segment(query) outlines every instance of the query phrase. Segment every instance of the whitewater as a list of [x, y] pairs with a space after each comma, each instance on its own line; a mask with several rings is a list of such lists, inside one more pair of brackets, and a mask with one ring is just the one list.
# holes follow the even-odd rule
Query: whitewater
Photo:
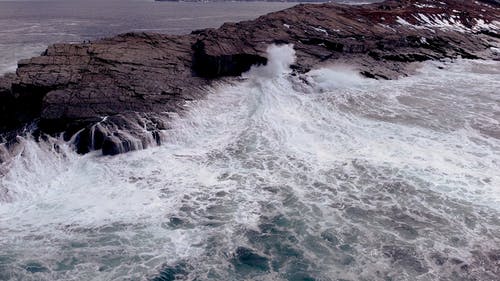
[[187, 113], [173, 117], [163, 145], [112, 157], [103, 157], [97, 151], [82, 156], [75, 153], [70, 143], [57, 138], [36, 142], [28, 135], [20, 137], [21, 144], [13, 158], [0, 165], [0, 280], [498, 280], [500, 253], [500, 62], [462, 60], [423, 63], [415, 75], [392, 81], [380, 81], [361, 77], [351, 65], [327, 65], [303, 75], [292, 74], [289, 67], [294, 61], [293, 45], [269, 47], [267, 65], [254, 67], [239, 79], [222, 81], [210, 89], [206, 99], [188, 104]]

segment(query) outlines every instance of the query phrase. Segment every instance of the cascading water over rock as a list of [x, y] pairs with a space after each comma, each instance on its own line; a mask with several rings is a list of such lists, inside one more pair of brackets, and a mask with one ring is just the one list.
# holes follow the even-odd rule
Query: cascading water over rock
[[5, 175], [0, 178], [0, 230], [0, 279], [45, 280], [174, 280], [300, 280], [492, 280], [496, 277], [500, 239], [499, 203], [500, 199], [500, 147], [498, 114], [499, 63], [492, 61], [458, 61], [454, 63], [426, 63], [415, 76], [393, 81], [380, 81], [362, 78], [344, 65], [328, 66], [297, 76], [286, 74], [294, 54], [290, 45], [269, 47], [268, 65], [252, 68], [241, 80], [213, 86], [205, 99], [191, 103], [182, 116], [170, 116], [168, 135], [160, 146], [113, 157], [103, 157], [95, 152], [77, 155], [67, 142], [58, 139], [36, 142], [29, 138], [22, 139], [22, 152], [8, 162]]

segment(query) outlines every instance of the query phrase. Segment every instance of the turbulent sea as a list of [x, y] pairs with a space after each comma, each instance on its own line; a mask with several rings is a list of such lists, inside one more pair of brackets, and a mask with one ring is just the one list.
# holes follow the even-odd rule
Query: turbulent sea
[[54, 138], [40, 144], [25, 136], [18, 155], [0, 167], [0, 280], [304, 280], [497, 280], [500, 275], [500, 62], [461, 60], [421, 64], [414, 76], [392, 81], [380, 81], [362, 78], [348, 65], [338, 65], [316, 69], [300, 77], [290, 73], [288, 66], [294, 59], [293, 46], [270, 46], [268, 65], [254, 68], [237, 80], [222, 82], [210, 89], [207, 99], [189, 104], [187, 114], [173, 119], [166, 143], [162, 146], [111, 157], [100, 156], [97, 152], [84, 155], [75, 154], [69, 144]]

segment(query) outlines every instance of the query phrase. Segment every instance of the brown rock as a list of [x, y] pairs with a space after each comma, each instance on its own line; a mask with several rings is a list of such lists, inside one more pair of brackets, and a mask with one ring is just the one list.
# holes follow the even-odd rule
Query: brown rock
[[[297, 62], [291, 67], [298, 72], [304, 72], [321, 65], [340, 62], [354, 64], [366, 77], [390, 79], [410, 74], [409, 63], [435, 59], [464, 57], [500, 59], [489, 47], [499, 46], [500, 7], [491, 1], [417, 0], [389, 1], [380, 3], [356, 6], [334, 4], [301, 4], [292, 8], [260, 17], [256, 20], [225, 24], [218, 29], [204, 29], [182, 36], [141, 33], [130, 33], [90, 43], [76, 44], [55, 44], [49, 47], [43, 55], [19, 62], [17, 73], [0, 79], [0, 130], [5, 132], [38, 118], [40, 131], [51, 134], [65, 131], [67, 138], [78, 132], [82, 135], [76, 138], [79, 152], [106, 147], [110, 155], [160, 143], [158, 135], [165, 112], [181, 112], [185, 102], [204, 97], [203, 89], [214, 79], [226, 76], [237, 76], [246, 71], [254, 64], [266, 63], [265, 50], [269, 44], [293, 43], [297, 54]], [[150, 130], [138, 130], [144, 119], [148, 119]], [[98, 121], [101, 125], [99, 137], [92, 133]], [[134, 145], [138, 139], [141, 145]]]

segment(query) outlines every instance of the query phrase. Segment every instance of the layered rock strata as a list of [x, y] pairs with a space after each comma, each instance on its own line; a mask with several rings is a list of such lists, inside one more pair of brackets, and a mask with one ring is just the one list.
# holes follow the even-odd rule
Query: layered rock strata
[[0, 77], [0, 134], [8, 144], [25, 124], [37, 123], [37, 134], [64, 134], [66, 139], [72, 139], [80, 153], [101, 149], [103, 153], [112, 155], [161, 143], [168, 126], [169, 117], [172, 112], [182, 113], [187, 102], [203, 98], [210, 83], [223, 77], [239, 76], [253, 65], [266, 63], [265, 49], [271, 44], [293, 44], [298, 58], [291, 69], [300, 74], [322, 65], [345, 63], [353, 65], [366, 77], [378, 79], [391, 79], [411, 74], [410, 63], [423, 61], [460, 58], [477, 59], [500, 59], [500, 5], [495, 1], [422, 0], [412, 1], [407, 0], [395, 1], [390, 0], [380, 3], [355, 6], [336, 4], [303, 4], [249, 21], [225, 24], [219, 28], [199, 30], [183, 36], [142, 33], [130, 33], [82, 44], [53, 44], [40, 56], [20, 61], [16, 73]]

